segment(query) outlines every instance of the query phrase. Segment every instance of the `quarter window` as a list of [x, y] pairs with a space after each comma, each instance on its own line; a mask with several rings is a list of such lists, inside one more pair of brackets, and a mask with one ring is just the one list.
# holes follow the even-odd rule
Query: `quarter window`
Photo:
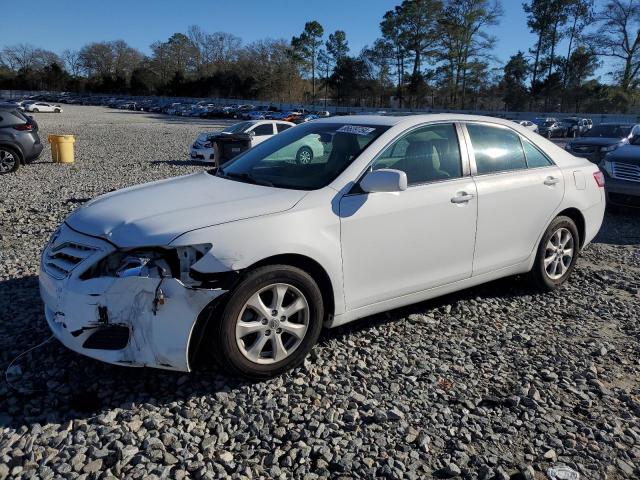
[[524, 146], [526, 157], [527, 164], [529, 168], [533, 168], [544, 167], [552, 165], [552, 162], [539, 150], [529, 142], [523, 139], [522, 141]]
[[292, 125], [282, 124], [277, 124], [277, 127], [278, 133], [282, 132], [290, 128], [291, 126]]
[[522, 169], [526, 169], [527, 165], [521, 142], [519, 136], [515, 133], [507, 129], [485, 125], [475, 124], [467, 124], [467, 128], [475, 157], [476, 166], [478, 174], [485, 174]]
[[462, 177], [461, 159], [457, 135], [453, 124], [437, 124], [416, 129], [388, 146], [373, 164], [372, 169], [376, 170], [386, 168], [404, 171], [407, 176], [408, 184], [411, 185]]

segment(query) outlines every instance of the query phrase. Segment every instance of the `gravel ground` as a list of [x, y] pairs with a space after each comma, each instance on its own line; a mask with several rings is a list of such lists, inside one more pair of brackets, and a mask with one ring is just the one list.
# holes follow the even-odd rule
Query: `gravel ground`
[[[375, 316], [325, 334], [302, 368], [274, 380], [251, 384], [231, 379], [206, 366], [191, 374], [110, 366], [69, 352], [54, 340], [20, 358], [7, 374], [18, 393], [5, 382], [0, 385], [0, 478], [215, 478], [225, 476], [240, 478], [426, 478], [439, 477], [544, 479], [549, 466], [564, 464], [581, 473], [582, 478], [637, 478], [640, 474], [640, 410], [639, 355], [640, 223], [636, 212], [608, 215], [597, 241], [586, 250], [568, 286], [553, 294], [536, 294], [520, 279], [503, 280], [425, 303]], [[40, 249], [55, 226], [82, 201], [115, 188], [200, 170], [205, 166], [185, 161], [188, 146], [199, 131], [220, 125], [101, 108], [67, 106], [63, 115], [38, 114], [43, 139], [50, 133], [76, 134], [76, 164], [69, 166], [48, 164], [48, 149], [38, 162], [0, 180], [0, 360], [3, 370], [15, 356], [47, 338], [49, 334], [43, 317], [36, 276]]]

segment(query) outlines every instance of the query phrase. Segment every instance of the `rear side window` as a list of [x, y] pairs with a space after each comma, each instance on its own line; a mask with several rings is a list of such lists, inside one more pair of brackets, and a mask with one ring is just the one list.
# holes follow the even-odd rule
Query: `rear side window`
[[526, 157], [527, 164], [529, 168], [533, 168], [544, 167], [552, 165], [552, 162], [539, 150], [529, 142], [523, 139], [522, 141], [524, 146]]
[[277, 124], [277, 129], [278, 133], [280, 133], [290, 128], [291, 126], [292, 125], [282, 124]]
[[273, 135], [273, 128], [272, 124], [263, 124], [259, 125], [253, 130], [256, 136], [262, 136]]
[[487, 174], [515, 170], [526, 169], [527, 165], [523, 149], [518, 135], [508, 129], [478, 124], [467, 124], [467, 129], [470, 137], [476, 164], [478, 174]]

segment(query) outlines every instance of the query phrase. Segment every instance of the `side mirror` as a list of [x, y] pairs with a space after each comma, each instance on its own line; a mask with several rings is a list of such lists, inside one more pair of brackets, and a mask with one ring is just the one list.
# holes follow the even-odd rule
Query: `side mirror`
[[399, 192], [407, 189], [407, 177], [405, 172], [393, 169], [382, 169], [373, 171], [367, 173], [360, 183], [360, 186], [364, 192], [368, 193], [383, 192]]

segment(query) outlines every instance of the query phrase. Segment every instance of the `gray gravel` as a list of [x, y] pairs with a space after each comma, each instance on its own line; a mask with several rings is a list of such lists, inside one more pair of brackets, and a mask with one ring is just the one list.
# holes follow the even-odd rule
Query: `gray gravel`
[[[215, 478], [225, 476], [240, 478], [423, 478], [438, 477], [543, 479], [550, 466], [566, 464], [586, 478], [637, 478], [640, 474], [639, 314], [640, 223], [636, 212], [609, 215], [597, 242], [586, 250], [569, 285], [555, 294], [536, 294], [521, 280], [508, 279], [375, 317], [326, 333], [303, 367], [278, 379], [256, 384], [238, 382], [206, 366], [191, 375], [111, 366], [74, 354], [53, 341], [21, 358], [8, 374], [18, 393], [3, 382], [0, 386], [0, 478]], [[52, 165], [45, 150], [42, 160], [0, 180], [0, 360], [3, 370], [16, 355], [48, 338], [36, 278], [39, 251], [50, 233], [69, 211], [90, 197], [124, 186], [200, 170], [203, 165], [185, 162], [188, 146], [199, 130], [216, 128], [214, 124], [92, 107], [66, 107], [63, 115], [37, 115], [43, 139], [49, 133], [72, 133], [78, 137], [74, 166]]]

